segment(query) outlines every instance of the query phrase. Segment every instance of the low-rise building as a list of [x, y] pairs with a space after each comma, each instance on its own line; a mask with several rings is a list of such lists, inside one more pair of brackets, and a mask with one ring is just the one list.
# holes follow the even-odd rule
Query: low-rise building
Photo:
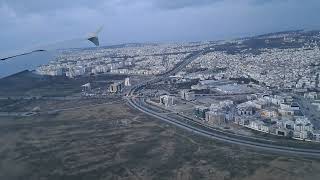
[[289, 132], [287, 129], [283, 128], [277, 128], [276, 131], [276, 135], [281, 136], [288, 136]]
[[164, 95], [160, 96], [160, 104], [161, 104], [167, 107], [175, 105], [174, 104], [174, 98], [176, 97], [169, 95]]
[[278, 109], [278, 111], [280, 115], [285, 117], [289, 116], [293, 116], [294, 115], [294, 111], [289, 109], [280, 109], [282, 108]]
[[128, 76], [126, 79], [125, 77], [124, 85], [127, 86], [131, 86], [130, 79]]
[[194, 115], [199, 118], [204, 119], [205, 119], [206, 115], [206, 112], [210, 111], [209, 110], [209, 108], [205, 106], [196, 106], [194, 110]]
[[253, 107], [249, 106], [239, 106], [241, 107], [237, 107], [237, 114], [240, 116], [249, 116], [253, 115], [255, 111]]
[[183, 90], [180, 92], [181, 98], [182, 99], [183, 99], [187, 101], [191, 101], [195, 100], [195, 95], [194, 91], [187, 90]]
[[306, 131], [294, 131], [293, 134], [293, 138], [298, 139], [305, 140], [303, 139], [308, 139], [308, 132]]
[[257, 120], [258, 119], [252, 116], [235, 116], [234, 121], [234, 123], [239, 125], [242, 126], [249, 126], [250, 122], [253, 121]]
[[268, 103], [267, 100], [266, 100], [262, 98], [252, 101], [252, 105], [257, 109], [262, 109], [266, 107], [267, 107]]
[[304, 96], [306, 98], [312, 100], [318, 99], [319, 96], [318, 96], [317, 92], [307, 92], [309, 93], [305, 93]]
[[312, 131], [313, 127], [313, 126], [308, 118], [299, 118], [295, 120], [295, 124], [294, 129], [296, 131]]
[[213, 125], [224, 125], [228, 122], [226, 122], [226, 117], [224, 112], [214, 111], [207, 111], [205, 114], [205, 120], [208, 124]]
[[81, 86], [82, 88], [82, 92], [86, 92], [91, 91], [91, 84], [89, 83], [87, 83]]
[[262, 117], [269, 118], [274, 118], [278, 117], [278, 113], [275, 109], [269, 108], [270, 109], [265, 109], [261, 110], [260, 114]]
[[121, 81], [117, 82], [115, 82], [111, 84], [109, 88], [109, 92], [114, 93], [118, 93], [122, 92], [123, 88], [123, 82]]
[[313, 140], [319, 142], [320, 142], [320, 130], [315, 130], [312, 132], [313, 138]]
[[270, 129], [268, 124], [266, 124], [262, 121], [256, 120], [252, 121], [251, 120], [248, 126], [248, 128], [252, 128], [251, 129], [267, 133], [269, 133]]
[[226, 100], [219, 102], [219, 105], [222, 107], [232, 107], [234, 104], [235, 103], [231, 100]]

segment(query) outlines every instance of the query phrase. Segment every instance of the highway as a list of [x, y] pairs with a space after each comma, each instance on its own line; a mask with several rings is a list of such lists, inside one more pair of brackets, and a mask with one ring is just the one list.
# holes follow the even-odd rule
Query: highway
[[221, 141], [227, 143], [239, 145], [244, 146], [251, 148], [267, 151], [275, 153], [285, 154], [298, 155], [306, 157], [320, 158], [320, 150], [308, 149], [297, 148], [270, 144], [257, 142], [253, 140], [246, 140], [235, 137], [231, 137], [228, 135], [224, 135], [219, 132], [216, 133], [212, 131], [207, 131], [201, 128], [196, 127], [189, 124], [167, 116], [166, 115], [152, 110], [143, 102], [143, 98], [130, 98], [129, 101], [130, 106], [131, 106], [146, 114], [166, 122], [174, 125], [178, 127], [209, 138]]
[[[142, 88], [150, 84], [158, 82], [178, 72], [204, 52], [199, 52], [198, 54], [194, 54], [189, 56], [183, 62], [179, 64], [172, 70], [152, 80], [140, 83], [132, 88], [129, 93], [128, 102], [130, 106], [146, 114], [168, 123], [176, 126], [182, 129], [187, 130], [196, 134], [226, 143], [238, 145], [248, 147], [254, 149], [285, 155], [303, 156], [304, 157], [320, 158], [320, 150], [313, 149], [299, 148], [270, 144], [259, 141], [241, 138], [237, 137], [237, 135], [231, 136], [228, 134], [224, 134], [220, 131], [216, 131], [212, 129], [208, 131], [205, 126], [198, 123], [187, 123], [191, 120], [182, 121], [177, 118], [173, 118], [168, 116], [168, 114], [159, 113], [151, 108], [150, 105], [146, 104], [143, 97], [137, 97], [135, 94], [139, 92]], [[183, 117], [179, 117], [180, 119]], [[191, 124], [197, 124], [195, 125]]]

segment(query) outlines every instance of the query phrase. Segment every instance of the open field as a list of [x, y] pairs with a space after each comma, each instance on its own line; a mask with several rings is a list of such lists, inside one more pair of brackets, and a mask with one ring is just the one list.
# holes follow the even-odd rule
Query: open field
[[96, 104], [112, 103], [114, 101], [121, 99], [121, 97], [109, 97], [107, 98], [82, 98], [69, 100], [41, 99], [24, 99], [12, 100], [14, 99], [6, 100], [0, 100], [0, 112], [28, 112], [37, 109], [37, 111], [41, 113], [42, 112], [52, 111], [60, 109], [65, 109], [79, 107], [88, 106]]
[[201, 137], [165, 124], [129, 108], [125, 103], [120, 101], [111, 105], [105, 105], [61, 112], [57, 114], [15, 118], [0, 117], [0, 179], [12, 180], [19, 179], [46, 179], [50, 180], [73, 179], [109, 179], [113, 180], [124, 179], [177, 179], [181, 180], [198, 179], [320, 179], [320, 161], [295, 157], [283, 157], [253, 151], [236, 146], [230, 146]]
[[[36, 179], [47, 180], [66, 180], [108, 179], [112, 180], [169, 179], [187, 180], [194, 179], [290, 179], [320, 179], [320, 161], [295, 157], [285, 157], [254, 151], [237, 146], [232, 146], [195, 135], [159, 121], [129, 108], [121, 98], [110, 97], [105, 99], [72, 99], [66, 100], [44, 99], [0, 99], [0, 112], [13, 111], [30, 111], [36, 108], [41, 114], [27, 117], [0, 117], [0, 179], [11, 180], [32, 180]], [[119, 76], [111, 76], [105, 81], [103, 77], [90, 77], [70, 80], [62, 79], [52, 79], [38, 76], [28, 73], [21, 76], [16, 76], [0, 81], [0, 92], [2, 97], [17, 96], [67, 96], [76, 94], [81, 91], [80, 86], [86, 82], [109, 81], [124, 78]], [[53, 113], [45, 113], [45, 112], [64, 108], [64, 110]], [[111, 101], [115, 103], [109, 104], [103, 104]]]
[[[28, 71], [26, 71], [15, 75], [0, 79], [0, 97], [21, 96], [46, 96], [52, 97], [56, 96], [57, 97], [73, 95], [73, 94], [80, 93], [82, 89], [81, 85], [90, 82], [92, 83], [93, 87], [103, 85], [106, 89], [109, 82], [118, 80], [122, 80], [127, 76], [123, 75], [103, 75], [95, 76], [79, 77], [72, 79], [67, 78], [62, 76], [53, 77], [47, 76], [40, 76]], [[107, 78], [107, 82], [99, 83], [101, 81], [105, 81]]]

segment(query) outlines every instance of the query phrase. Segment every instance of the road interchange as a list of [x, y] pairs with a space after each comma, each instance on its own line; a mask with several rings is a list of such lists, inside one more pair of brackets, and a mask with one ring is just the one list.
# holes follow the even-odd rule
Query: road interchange
[[[187, 57], [173, 69], [151, 80], [143, 82], [137, 85], [132, 87], [129, 92], [127, 99], [130, 106], [146, 114], [156, 118], [165, 122], [176, 126], [180, 128], [194, 133], [203, 136], [226, 143], [243, 146], [250, 148], [269, 152], [278, 154], [300, 156], [307, 157], [320, 158], [320, 150], [308, 148], [301, 148], [291, 147], [280, 145], [271, 144], [260, 142], [250, 139], [246, 139], [240, 138], [236, 135], [231, 136], [223, 133], [219, 131], [212, 129], [209, 132], [204, 125], [197, 122], [187, 123], [185, 122], [191, 122], [190, 119], [186, 121], [177, 120], [184, 117], [174, 118], [170, 117], [167, 115], [158, 112], [154, 110], [146, 103], [144, 98], [136, 96], [140, 90], [149, 85], [159, 82], [180, 71], [191, 62], [202, 54], [207, 52], [204, 49], [203, 51], [195, 52]], [[193, 124], [197, 123], [197, 126], [190, 125]]]

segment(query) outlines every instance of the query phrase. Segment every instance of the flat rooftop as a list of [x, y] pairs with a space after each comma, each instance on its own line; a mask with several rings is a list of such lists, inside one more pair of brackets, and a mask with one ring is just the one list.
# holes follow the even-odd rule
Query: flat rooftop
[[255, 91], [253, 89], [248, 87], [245, 85], [236, 84], [234, 83], [235, 84], [231, 84], [221, 85], [216, 87], [216, 90], [223, 92], [224, 93], [233, 94], [250, 93]]

